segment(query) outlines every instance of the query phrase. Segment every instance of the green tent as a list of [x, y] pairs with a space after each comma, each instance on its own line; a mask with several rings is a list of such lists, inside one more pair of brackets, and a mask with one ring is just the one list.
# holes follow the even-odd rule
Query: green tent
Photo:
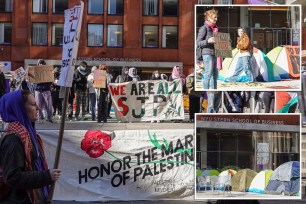
[[249, 188], [253, 179], [257, 174], [258, 173], [250, 169], [243, 169], [239, 171], [232, 177], [231, 182], [232, 190], [235, 191], [247, 191]]

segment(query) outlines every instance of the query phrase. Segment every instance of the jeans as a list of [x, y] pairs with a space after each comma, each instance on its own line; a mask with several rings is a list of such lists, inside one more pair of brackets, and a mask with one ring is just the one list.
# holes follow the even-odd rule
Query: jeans
[[203, 55], [204, 69], [204, 79], [203, 83], [204, 89], [217, 89], [217, 85], [218, 71], [216, 67], [216, 57], [211, 55]]
[[90, 100], [91, 110], [92, 120], [95, 120], [96, 116], [96, 93], [89, 93]]
[[207, 113], [218, 113], [220, 107], [220, 103], [222, 98], [222, 92], [208, 92], [207, 95], [208, 100]]
[[251, 67], [250, 62], [250, 56], [242, 56], [244, 57], [239, 57], [237, 63], [234, 74], [230, 77], [229, 81], [233, 81], [236, 82], [242, 71], [245, 71], [246, 75], [248, 78], [250, 82], [254, 82], [254, 78]]
[[38, 113], [39, 119], [40, 120], [44, 119], [43, 110], [42, 112], [43, 106], [46, 109], [47, 117], [48, 120], [52, 120], [52, 102], [51, 91], [35, 91], [35, 97], [37, 105], [39, 109]]

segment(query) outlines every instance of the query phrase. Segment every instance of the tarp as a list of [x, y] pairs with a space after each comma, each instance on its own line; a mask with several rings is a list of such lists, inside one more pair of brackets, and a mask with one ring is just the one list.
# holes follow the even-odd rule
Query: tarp
[[252, 181], [252, 182], [249, 188], [249, 192], [264, 194], [265, 193], [265, 189], [267, 185], [269, 180], [270, 180], [270, 177], [273, 172], [272, 170], [264, 170], [266, 171], [262, 171], [257, 174]]
[[[194, 129], [168, 129], [166, 130], [126, 130], [110, 132], [104, 131], [102, 136], [96, 135], [89, 136], [85, 130], [66, 130], [63, 142], [61, 157], [59, 168], [62, 170], [61, 177], [56, 183], [55, 188], [54, 200], [97, 201], [120, 200], [138, 200], [181, 199], [193, 200], [194, 192]], [[52, 166], [56, 149], [58, 133], [58, 130], [40, 130], [38, 132], [41, 136], [45, 145], [46, 154], [49, 165]]]
[[290, 108], [291, 107], [296, 104], [298, 103], [298, 96], [296, 92], [275, 92], [275, 99], [276, 97], [275, 106], [275, 112], [280, 113], [288, 113]]
[[243, 169], [239, 171], [232, 177], [231, 182], [231, 184], [233, 191], [247, 191], [249, 188], [253, 179], [257, 174], [258, 173], [250, 169]]
[[296, 195], [297, 195], [300, 190], [300, 162], [298, 161], [290, 161], [292, 162], [287, 162], [283, 164], [276, 168], [270, 178], [270, 180], [266, 188], [266, 193], [277, 194]]
[[273, 64], [273, 70], [283, 79], [296, 78], [300, 78], [300, 46], [292, 46], [286, 45], [284, 46], [280, 46], [276, 47], [267, 53], [267, 57], [270, 59]]
[[[251, 65], [253, 74], [257, 81], [276, 81], [281, 80], [279, 76], [273, 72], [273, 65], [272, 63], [266, 55], [260, 50], [254, 47], [253, 48], [253, 55], [251, 59]], [[219, 75], [219, 79], [223, 81], [226, 81], [229, 77], [233, 75], [238, 61], [238, 49], [236, 48], [232, 50], [232, 52], [233, 58], [225, 58], [223, 61], [222, 66], [222, 70], [220, 70]], [[240, 75], [237, 80], [239, 82], [245, 82], [249, 81], [249, 80], [244, 71], [240, 74]]]
[[184, 113], [182, 84], [182, 80], [177, 80], [170, 82], [163, 80], [148, 80], [144, 81], [131, 82], [119, 83], [110, 83], [108, 87], [111, 95], [112, 100], [114, 108], [120, 120], [124, 122], [132, 122], [160, 120], [167, 120], [184, 119]]

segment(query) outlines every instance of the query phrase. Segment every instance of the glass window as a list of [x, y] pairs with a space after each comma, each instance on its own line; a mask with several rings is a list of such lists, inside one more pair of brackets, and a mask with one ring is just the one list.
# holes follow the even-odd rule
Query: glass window
[[64, 10], [68, 9], [68, 0], [53, 0], [53, 13], [64, 13]]
[[48, 44], [48, 24], [46, 23], [33, 23], [32, 26], [32, 45], [38, 45], [47, 46]]
[[123, 0], [108, 0], [108, 14], [111, 15], [123, 15], [124, 11], [124, 4]]
[[89, 0], [88, 5], [88, 14], [103, 14], [104, 12], [103, 13], [104, 9], [104, 1], [102, 0]]
[[219, 149], [219, 137], [217, 132], [211, 131], [207, 131], [207, 151], [218, 151]]
[[157, 16], [158, 14], [159, 4], [159, 0], [143, 0], [143, 15], [150, 16]]
[[163, 26], [162, 41], [162, 48], [178, 48], [178, 27], [176, 26]]
[[0, 44], [3, 45], [11, 45], [12, 43], [12, 23], [0, 23]]
[[12, 10], [13, 0], [0, 0], [0, 13], [5, 12], [12, 12]]
[[52, 45], [62, 46], [63, 44], [63, 38], [64, 24], [60, 23], [61, 24], [57, 23], [52, 25]]
[[178, 0], [163, 0], [163, 16], [178, 16]]
[[88, 38], [87, 45], [90, 46], [99, 46], [99, 47], [103, 46], [103, 24], [88, 24], [88, 35], [87, 33]]
[[47, 13], [48, 11], [48, 1], [46, 0], [33, 0], [33, 6], [32, 4], [33, 8], [31, 9], [33, 9], [33, 13]]
[[220, 150], [223, 151], [237, 151], [236, 140], [236, 133], [234, 132], [221, 132], [220, 135]]
[[143, 26], [143, 47], [150, 48], [157, 48], [158, 46], [158, 26]]
[[123, 25], [108, 25], [107, 30], [107, 46], [110, 47], [122, 47], [123, 45]]

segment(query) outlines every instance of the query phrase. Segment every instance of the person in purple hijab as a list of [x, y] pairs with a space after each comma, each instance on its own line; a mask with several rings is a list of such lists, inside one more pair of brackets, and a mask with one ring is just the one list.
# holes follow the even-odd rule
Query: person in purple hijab
[[3, 121], [7, 124], [4, 135], [0, 141], [0, 166], [2, 170], [4, 183], [8, 186], [9, 191], [0, 202], [6, 204], [21, 203], [32, 204], [36, 203], [43, 204], [47, 203], [50, 185], [60, 177], [60, 169], [48, 169], [47, 163], [44, 152], [44, 147], [40, 136], [36, 133], [35, 122], [38, 118], [38, 108], [34, 97], [32, 93], [28, 91], [19, 90], [3, 95], [0, 100], [0, 115]]

